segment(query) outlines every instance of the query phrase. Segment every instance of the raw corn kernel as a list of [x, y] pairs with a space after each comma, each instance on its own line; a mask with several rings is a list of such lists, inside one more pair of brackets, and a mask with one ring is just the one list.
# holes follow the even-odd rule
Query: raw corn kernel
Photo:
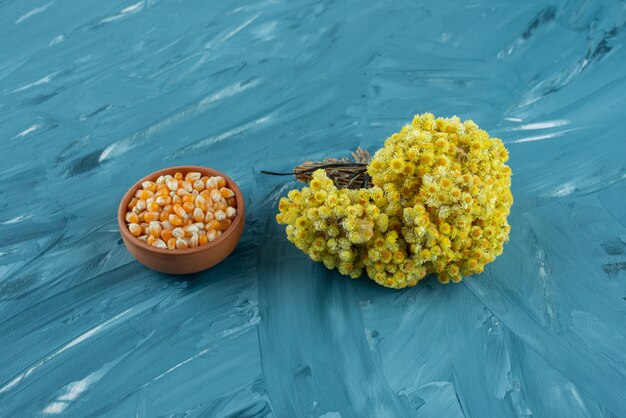
[[142, 234], [142, 229], [140, 225], [136, 223], [130, 223], [128, 227], [131, 234], [137, 237]]
[[200, 222], [204, 221], [205, 217], [205, 215], [201, 208], [196, 207], [193, 212], [193, 217], [196, 222]]
[[137, 223], [139, 222], [139, 218], [137, 214], [131, 211], [129, 211], [128, 213], [127, 211], [125, 218], [127, 223]]
[[214, 212], [215, 218], [216, 220], [221, 221], [222, 221], [227, 218], [227, 216], [225, 212], [221, 210], [218, 210]]
[[233, 191], [230, 189], [225, 187], [221, 187], [223, 188], [220, 188], [220, 193], [222, 197], [227, 198], [233, 197], [235, 195]]
[[185, 236], [185, 232], [182, 227], [178, 227], [172, 230], [172, 235], [176, 238], [182, 238]]
[[237, 204], [235, 193], [228, 186], [225, 179], [220, 176], [202, 176], [200, 172], [177, 173], [160, 176], [154, 181], [145, 181], [132, 197], [127, 207], [125, 218], [128, 228], [132, 235], [154, 247], [173, 250], [198, 247], [214, 241], [228, 229], [237, 215]]
[[166, 243], [163, 240], [159, 239], [155, 239], [152, 245], [158, 248], [162, 248], [164, 249], [168, 248]]
[[220, 223], [218, 220], [212, 220], [208, 222], [207, 222], [205, 226], [205, 230], [207, 231], [211, 230], [215, 230], [219, 229]]

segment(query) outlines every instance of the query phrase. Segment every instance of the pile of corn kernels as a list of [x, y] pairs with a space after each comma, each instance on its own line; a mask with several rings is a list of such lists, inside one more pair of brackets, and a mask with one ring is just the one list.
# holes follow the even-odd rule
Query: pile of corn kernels
[[198, 172], [181, 173], [177, 172], [173, 175], [160, 176], [155, 182], [147, 181], [142, 183], [142, 188], [137, 191], [129, 203], [125, 219], [129, 230], [132, 235], [152, 246], [165, 249], [185, 249], [204, 245], [218, 238], [231, 224], [237, 213], [237, 205], [235, 194], [227, 185], [225, 180], [220, 176], [207, 177]]

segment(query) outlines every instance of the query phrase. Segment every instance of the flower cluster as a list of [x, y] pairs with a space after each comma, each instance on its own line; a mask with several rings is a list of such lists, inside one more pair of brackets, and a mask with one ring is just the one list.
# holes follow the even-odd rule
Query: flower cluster
[[411, 123], [387, 139], [383, 148], [377, 151], [367, 169], [374, 187], [356, 190], [338, 189], [322, 170], [316, 171], [308, 187], [290, 192], [288, 198], [281, 199], [277, 221], [287, 225], [287, 237], [314, 260], [323, 262], [329, 269], [337, 267], [342, 274], [359, 277], [364, 268], [372, 279], [384, 286], [398, 288], [414, 285], [427, 274], [435, 272], [442, 283], [457, 282], [464, 276], [482, 272], [485, 265], [501, 254], [510, 229], [506, 219], [513, 201], [510, 189], [511, 169], [504, 164], [508, 158], [507, 150], [499, 139], [491, 138], [472, 121], [461, 122], [458, 118], [437, 119], [431, 114], [417, 115]]

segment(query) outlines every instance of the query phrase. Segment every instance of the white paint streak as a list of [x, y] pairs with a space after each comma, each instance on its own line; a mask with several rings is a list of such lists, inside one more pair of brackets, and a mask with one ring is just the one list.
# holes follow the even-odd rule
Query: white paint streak
[[559, 137], [567, 133], [575, 131], [581, 129], [579, 128], [575, 129], [564, 130], [560, 131], [546, 134], [527, 137], [512, 141], [511, 143], [522, 143], [538, 141], [552, 138]]
[[32, 217], [32, 214], [28, 214], [30, 215], [20, 215], [18, 216], [3, 222], [0, 224], [5, 225], [17, 223], [23, 220], [28, 219]]
[[67, 406], [66, 403], [60, 402], [52, 402], [42, 410], [43, 413], [47, 415], [59, 414], [63, 412]]
[[202, 140], [195, 145], [192, 149], [196, 149], [207, 146], [212, 145], [242, 133], [246, 131], [255, 126], [263, 124], [270, 120], [272, 116], [268, 115], [249, 123], [225, 132], [219, 135]]
[[511, 129], [514, 131], [519, 130], [535, 130], [544, 129], [562, 126], [571, 123], [569, 120], [565, 119], [556, 120], [540, 122], [525, 124], [519, 127]]
[[550, 194], [553, 196], [556, 197], [563, 197], [568, 195], [572, 193], [576, 190], [576, 186], [572, 183], [570, 182], [564, 184], [556, 190]]
[[142, 10], [144, 6], [144, 0], [136, 3], [121, 10], [118, 14], [102, 19], [99, 23], [101, 24], [113, 22], [128, 16], [136, 13]]
[[209, 49], [215, 46], [219, 45], [228, 40], [240, 32], [247, 27], [259, 17], [261, 13], [257, 13], [257, 14], [250, 18], [234, 29], [227, 33], [221, 37], [212, 41], [207, 42], [204, 47], [205, 49]]
[[35, 131], [41, 127], [41, 125], [39, 124], [33, 124], [32, 126], [26, 129], [18, 134], [13, 138], [16, 138], [23, 137]]
[[194, 360], [207, 353], [212, 349], [210, 348], [206, 348], [195, 355], [173, 366], [153, 379], [152, 380], [152, 381], [156, 381], [160, 379], [166, 375], [170, 373]]
[[90, 374], [81, 380], [72, 382], [64, 387], [64, 392], [42, 410], [42, 413], [48, 415], [59, 414], [61, 413], [93, 385], [99, 381], [116, 365], [124, 358], [128, 355], [126, 354], [115, 361], [107, 363], [96, 371]]
[[12, 91], [14, 93], [18, 92], [23, 91], [32, 87], [33, 87], [49, 83], [57, 73], [57, 72], [53, 73], [45, 76], [40, 79], [39, 79], [34, 82], [27, 84]]
[[48, 46], [52, 46], [63, 42], [67, 39], [65, 37], [62, 33], [61, 35], [59, 35], [53, 39], [52, 39], [48, 45]]
[[53, 4], [52, 2], [43, 6], [35, 8], [24, 14], [18, 18], [15, 22], [16, 25], [21, 23], [27, 19], [33, 16], [43, 12], [51, 5]]

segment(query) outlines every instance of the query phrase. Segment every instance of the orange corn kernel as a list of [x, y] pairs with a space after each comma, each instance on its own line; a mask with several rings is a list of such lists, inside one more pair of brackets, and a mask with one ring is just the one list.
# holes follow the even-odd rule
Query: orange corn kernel
[[211, 199], [210, 190], [205, 190], [201, 192], [200, 193], [199, 195], [206, 201], [210, 201]]
[[156, 203], [160, 206], [166, 206], [172, 203], [172, 198], [168, 195], [164, 195], [166, 196], [158, 196], [155, 200]]
[[148, 228], [150, 235], [154, 236], [158, 238], [163, 230], [161, 225], [160, 223], [156, 221], [151, 221]]
[[156, 239], [156, 237], [152, 235], [149, 235], [146, 242], [147, 242], [148, 245], [152, 245]]
[[147, 207], [147, 205], [146, 200], [142, 199], [139, 199], [136, 204], [135, 208], [139, 210], [140, 211], [144, 211]]
[[167, 249], [167, 245], [163, 240], [156, 238], [152, 244], [153, 246], [158, 248]]
[[181, 238], [177, 238], [176, 241], [176, 248], [179, 249], [184, 249], [188, 248], [188, 246], [186, 242]]
[[166, 221], [169, 219], [169, 213], [164, 211], [161, 211], [159, 214], [159, 219], [161, 222]]
[[205, 218], [204, 222], [207, 223], [215, 219], [214, 214], [211, 212], [207, 212], [205, 216]]
[[193, 203], [196, 197], [191, 194], [187, 194], [183, 196], [182, 195], [182, 199], [183, 203]]
[[128, 227], [130, 232], [133, 236], [137, 237], [142, 234], [142, 229], [140, 225], [136, 223], [130, 223]]
[[223, 231], [227, 229], [232, 223], [233, 222], [229, 219], [223, 219], [225, 220], [219, 221], [220, 225], [218, 229], [219, 230]]
[[176, 249], [176, 245], [177, 239], [172, 237], [173, 238], [171, 238], [167, 240], [167, 245], [168, 249]]
[[147, 204], [147, 210], [150, 211], [155, 212], [160, 210], [160, 206], [157, 202], [153, 201], [151, 201], [151, 202]]
[[200, 179], [202, 175], [201, 173], [197, 172], [189, 172], [184, 176], [184, 180], [187, 181], [192, 182]]
[[197, 180], [193, 182], [193, 189], [199, 192], [204, 190], [205, 188], [205, 182], [204, 182], [201, 180]]
[[182, 187], [176, 190], [176, 195], [181, 197], [181, 198], [185, 195], [190, 193]]
[[206, 211], [207, 209], [206, 201], [203, 196], [199, 195], [200, 196], [196, 196], [195, 201], [195, 206], [203, 211]]
[[146, 222], [150, 222], [155, 221], [160, 219], [159, 216], [160, 216], [158, 212], [145, 212], [144, 217], [144, 221]]
[[228, 198], [233, 197], [235, 194], [231, 189], [224, 187], [220, 188], [221, 197]]
[[204, 235], [199, 235], [198, 240], [198, 244], [200, 245], [204, 245], [208, 243], [208, 238], [206, 234], [202, 234]]
[[213, 202], [218, 202], [221, 200], [222, 196], [219, 190], [217, 189], [212, 189], [210, 193], [211, 200], [215, 201]]
[[195, 222], [203, 222], [205, 218], [205, 214], [204, 213], [201, 209], [196, 207], [193, 211], [193, 218]]
[[172, 204], [178, 204], [182, 203], [182, 200], [180, 196], [176, 195], [175, 194], [172, 198]]
[[182, 180], [183, 178], [183, 174], [179, 172], [176, 172], [174, 175], [174, 179], [178, 180]]
[[220, 224], [219, 221], [214, 219], [207, 222], [206, 221], [205, 228], [206, 231], [215, 230], [219, 229]]
[[160, 235], [162, 239], [166, 242], [171, 238], [173, 237], [172, 231], [163, 228]]
[[197, 226], [192, 224], [191, 224], [184, 227], [183, 228], [184, 233], [185, 231], [185, 236], [190, 237], [195, 233], [196, 235], [199, 230]]
[[161, 224], [163, 228], [170, 231], [174, 229], [174, 226], [167, 220], [163, 221], [161, 221]]
[[167, 186], [169, 190], [169, 191], [176, 192], [174, 191], [178, 190], [178, 181], [175, 179], [171, 179], [167, 181]]
[[219, 188], [222, 188], [226, 186], [226, 182], [224, 178], [220, 176], [216, 176], [217, 184]]
[[186, 192], [190, 193], [193, 191], [193, 187], [191, 182], [187, 181], [183, 181], [181, 185], [180, 184], [180, 188], [184, 189]]
[[138, 201], [138, 199], [134, 197], [130, 200], [130, 201], [127, 207], [130, 210], [132, 210], [136, 205]]
[[142, 185], [143, 189], [151, 192], [155, 192], [157, 189], [157, 187], [155, 183], [151, 181], [146, 181], [142, 183]]
[[187, 217], [187, 213], [183, 207], [179, 204], [175, 204], [173, 207], [173, 210], [175, 214], [184, 219], [185, 218]]
[[125, 218], [126, 222], [131, 223], [137, 223], [139, 222], [139, 218], [137, 214], [131, 211], [129, 211], [128, 213], [127, 211]]
[[207, 180], [208, 182], [209, 177], [207, 176], [203, 176], [199, 179], [202, 181], [206, 184]]
[[183, 219], [179, 216], [175, 214], [170, 214], [168, 217], [169, 222], [174, 226], [178, 226], [182, 225], [183, 221]]
[[189, 225], [193, 223], [193, 220], [189, 218], [183, 220], [183, 226], [185, 226]]
[[222, 202], [218, 202], [214, 204], [214, 207], [215, 211], [219, 210], [224, 211], [226, 210], [228, 206], [226, 203]]
[[216, 210], [214, 213], [215, 219], [218, 221], [222, 221], [226, 219], [227, 218], [226, 213], [222, 210]]
[[139, 199], [143, 199], [145, 200], [149, 198], [154, 196], [154, 193], [150, 191], [146, 190], [139, 190], [136, 195]]
[[159, 186], [156, 193], [155, 192], [155, 196], [168, 196], [170, 192], [169, 188], [166, 186]]
[[195, 205], [194, 204], [189, 202], [186, 202], [182, 204], [182, 208], [184, 209], [186, 213], [191, 213], [195, 209]]
[[210, 241], [214, 241], [218, 236], [218, 231], [214, 229], [211, 229], [207, 231], [206, 235], [208, 240]]
[[186, 235], [183, 229], [184, 228], [178, 227], [173, 230], [172, 229], [172, 233], [173, 237], [178, 238], [182, 238]]
[[216, 178], [217, 177], [210, 177], [206, 182], [206, 188], [209, 189], [217, 189], [218, 187], [218, 182]]

